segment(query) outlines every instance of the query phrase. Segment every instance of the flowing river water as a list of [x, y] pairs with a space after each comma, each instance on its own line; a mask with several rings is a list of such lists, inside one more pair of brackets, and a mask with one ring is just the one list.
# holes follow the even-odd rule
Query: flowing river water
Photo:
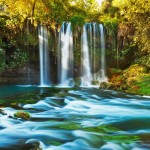
[[[44, 88], [31, 86], [1, 86], [0, 89], [0, 141], [0, 150], [150, 150], [150, 97], [133, 95], [109, 90], [101, 90], [93, 88], [74, 88], [70, 89], [60, 88]], [[30, 113], [31, 117], [29, 120], [25, 120], [12, 116], [18, 111], [25, 111]], [[24, 95], [27, 103], [24, 103], [20, 95]], [[4, 105], [2, 102], [8, 102]]]

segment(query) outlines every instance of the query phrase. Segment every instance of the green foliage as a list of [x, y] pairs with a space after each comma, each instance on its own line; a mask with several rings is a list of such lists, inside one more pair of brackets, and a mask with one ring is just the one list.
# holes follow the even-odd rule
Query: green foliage
[[124, 71], [124, 75], [128, 77], [132, 77], [140, 75], [147, 72], [147, 70], [144, 66], [137, 64], [135, 64], [129, 67], [129, 68]]
[[123, 71], [118, 68], [112, 68], [111, 71], [112, 74], [121, 74], [122, 72]]
[[84, 17], [80, 16], [76, 16], [78, 15], [71, 17], [70, 21], [72, 25], [73, 30], [74, 29], [77, 29], [77, 27], [82, 27], [85, 22], [85, 21]]
[[6, 43], [2, 41], [1, 37], [0, 39], [0, 72], [3, 72], [4, 71], [6, 67], [5, 60], [5, 51], [4, 51], [6, 47]]
[[141, 94], [148, 95], [150, 95], [150, 74], [143, 74], [139, 76], [138, 80], [135, 81], [135, 85], [138, 87], [140, 88], [138, 90], [140, 91], [137, 91]]
[[150, 68], [150, 54], [145, 56], [139, 57], [137, 58], [134, 63], [140, 64], [147, 67], [148, 68]]
[[137, 64], [135, 64], [129, 67], [129, 68], [125, 70], [121, 73], [116, 75], [116, 73], [113, 73], [113, 75], [111, 79], [112, 87], [113, 89], [118, 90], [123, 90], [127, 92], [132, 93], [139, 94], [150, 95], [150, 73], [148, 73], [148, 69], [144, 66]]
[[5, 54], [3, 50], [1, 48], [0, 51], [0, 72], [4, 71], [5, 69]]
[[38, 45], [38, 40], [37, 36], [30, 33], [29, 33], [25, 35], [24, 35], [21, 40], [20, 43], [21, 41], [24, 45], [28, 46], [29, 45], [35, 46]]
[[136, 30], [134, 38], [134, 40], [138, 45], [140, 50], [146, 52], [150, 53], [150, 28], [149, 24], [150, 20], [150, 3], [146, 0], [126, 0], [122, 1], [118, 0], [113, 0], [113, 6], [119, 8], [121, 17], [125, 20], [129, 22], [134, 24]]
[[11, 56], [12, 60], [9, 64], [9, 65], [11, 68], [20, 67], [24, 66], [28, 61], [29, 55], [28, 57], [28, 52], [19, 50], [18, 48]]
[[[111, 47], [110, 45], [109, 49], [114, 49], [114, 53], [112, 50], [112, 54], [113, 60], [116, 60], [117, 67], [120, 66], [128, 67], [133, 62], [134, 62], [135, 57], [134, 59], [135, 54], [139, 51], [141, 51], [140, 56], [136, 59], [136, 63], [138, 63], [138, 59], [143, 65], [144, 61], [148, 67], [148, 65], [149, 61], [144, 60], [144, 57], [147, 58], [147, 56], [145, 56], [150, 54], [150, 32], [149, 34], [150, 28], [149, 24], [150, 20], [149, 16], [150, 14], [150, 5], [147, 0], [123, 0], [125, 1], [117, 0], [105, 0], [102, 4], [101, 8], [101, 12], [104, 14], [101, 18], [101, 19], [106, 27], [107, 31], [107, 34], [111, 37], [107, 40], [112, 41], [108, 43], [113, 46]], [[120, 36], [122, 37], [117, 39], [117, 34], [120, 35], [118, 33], [123, 33], [125, 34]], [[132, 43], [137, 46], [136, 51], [133, 50]], [[113, 20], [117, 20], [117, 24], [116, 25], [111, 23], [112, 21]], [[121, 26], [122, 25], [124, 25], [129, 28], [121, 28], [123, 30], [119, 30]], [[130, 56], [132, 56], [132, 57], [129, 61]], [[141, 57], [143, 57], [142, 61]], [[117, 40], [120, 39], [119, 41]]]
[[[134, 63], [136, 62], [133, 60], [137, 59], [138, 51], [139, 53], [137, 46], [135, 46], [135, 44], [130, 43], [129, 45], [125, 45], [124, 48], [121, 49], [120, 50], [118, 45], [117, 49], [118, 47], [118, 67], [122, 68], [120, 69], [125, 69]], [[115, 59], [117, 59], [117, 56], [115, 56]], [[119, 41], [118, 44], [119, 45]]]
[[119, 8], [118, 7], [114, 7], [112, 6], [108, 8], [108, 12], [110, 15], [110, 16], [114, 17], [117, 12], [118, 14]]
[[[58, 30], [63, 21], [71, 21], [74, 32], [74, 37], [75, 45], [74, 43], [75, 55], [75, 64], [76, 62], [78, 67], [81, 54], [80, 51], [81, 46], [77, 42], [82, 40], [80, 40], [82, 25], [86, 22], [92, 21], [95, 22], [103, 22], [106, 29], [107, 48], [110, 52], [109, 56], [111, 56], [110, 63], [119, 66], [117, 67], [126, 66], [124, 68], [130, 65], [131, 61], [135, 61], [133, 57], [135, 52], [130, 44], [134, 43], [136, 44], [141, 51], [140, 55], [135, 62], [149, 67], [150, 41], [150, 28], [149, 24], [150, 20], [150, 3], [147, 2], [147, 0], [106, 0], [102, 2], [102, 6], [98, 6], [96, 0], [85, 0], [87, 1], [79, 0], [76, 1], [72, 0], [23, 0], [0, 0], [0, 35], [1, 33], [0, 42], [0, 48], [5, 52], [9, 52], [9, 54], [12, 54], [11, 59], [7, 60], [11, 67], [23, 66], [28, 61], [29, 57], [26, 51], [27, 47], [30, 49], [37, 46], [38, 41], [37, 34], [35, 29], [39, 23], [48, 25], [48, 28], [54, 31], [55, 36], [56, 30]], [[118, 28], [120, 24], [132, 24], [135, 29], [135, 34], [130, 36], [133, 37], [129, 43], [126, 42], [124, 47], [118, 48], [117, 41]], [[32, 28], [28, 23], [30, 32], [26, 33], [25, 34], [27, 26], [23, 27], [27, 19], [32, 24]], [[2, 62], [0, 70], [4, 70], [4, 65]], [[35, 54], [31, 59], [34, 61], [37, 56]], [[51, 48], [55, 51], [56, 47]], [[129, 35], [125, 36], [129, 39]], [[11, 58], [8, 55], [7, 58]], [[33, 35], [33, 31], [35, 30]], [[111, 63], [115, 61], [115, 63]]]
[[28, 112], [24, 112], [20, 111], [21, 112], [16, 112], [14, 115], [14, 117], [21, 118], [25, 120], [27, 120], [31, 117], [29, 113]]
[[104, 21], [104, 25], [106, 28], [108, 35], [110, 35], [112, 37], [116, 38], [118, 29], [118, 20], [115, 18], [109, 18], [105, 20]]

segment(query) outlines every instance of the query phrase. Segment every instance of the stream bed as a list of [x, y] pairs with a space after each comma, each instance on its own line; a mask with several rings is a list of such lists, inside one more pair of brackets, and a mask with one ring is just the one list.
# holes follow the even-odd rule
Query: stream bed
[[[94, 88], [54, 88], [50, 87], [45, 88], [34, 86], [0, 86], [0, 150], [150, 150], [150, 97], [146, 96], [130, 95], [130, 94], [107, 90], [101, 90]], [[31, 117], [29, 120], [14, 117], [14, 114], [19, 111], [24, 111], [30, 113]]]

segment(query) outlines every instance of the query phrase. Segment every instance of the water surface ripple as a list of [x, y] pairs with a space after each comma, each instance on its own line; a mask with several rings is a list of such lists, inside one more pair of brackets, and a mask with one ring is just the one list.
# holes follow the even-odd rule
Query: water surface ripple
[[[57, 93], [53, 94], [52, 93], [42, 98], [34, 104], [25, 104], [21, 106], [21, 110], [9, 107], [0, 108], [3, 113], [0, 112], [0, 149], [5, 150], [24, 150], [33, 149], [34, 146], [44, 150], [146, 150], [150, 149], [150, 98], [146, 97], [133, 95], [107, 90], [91, 89], [82, 88], [80, 89], [71, 89], [65, 91], [61, 89]], [[21, 111], [28, 111], [31, 115], [31, 119], [29, 120], [18, 119], [13, 116], [14, 112]]]

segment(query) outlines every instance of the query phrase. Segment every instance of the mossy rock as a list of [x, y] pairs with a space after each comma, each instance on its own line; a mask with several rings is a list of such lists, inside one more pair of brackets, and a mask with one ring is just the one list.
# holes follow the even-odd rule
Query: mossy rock
[[29, 116], [31, 115], [27, 112], [19, 111], [21, 112], [16, 112], [14, 115], [14, 117], [19, 118], [21, 118], [25, 120], [29, 120], [31, 116]]
[[108, 83], [106, 82], [101, 82], [100, 85], [100, 89], [107, 89], [108, 87]]
[[25, 144], [22, 145], [21, 149], [24, 150], [42, 150], [41, 145], [40, 147], [40, 142], [38, 140], [34, 139], [32, 139], [28, 140]]

